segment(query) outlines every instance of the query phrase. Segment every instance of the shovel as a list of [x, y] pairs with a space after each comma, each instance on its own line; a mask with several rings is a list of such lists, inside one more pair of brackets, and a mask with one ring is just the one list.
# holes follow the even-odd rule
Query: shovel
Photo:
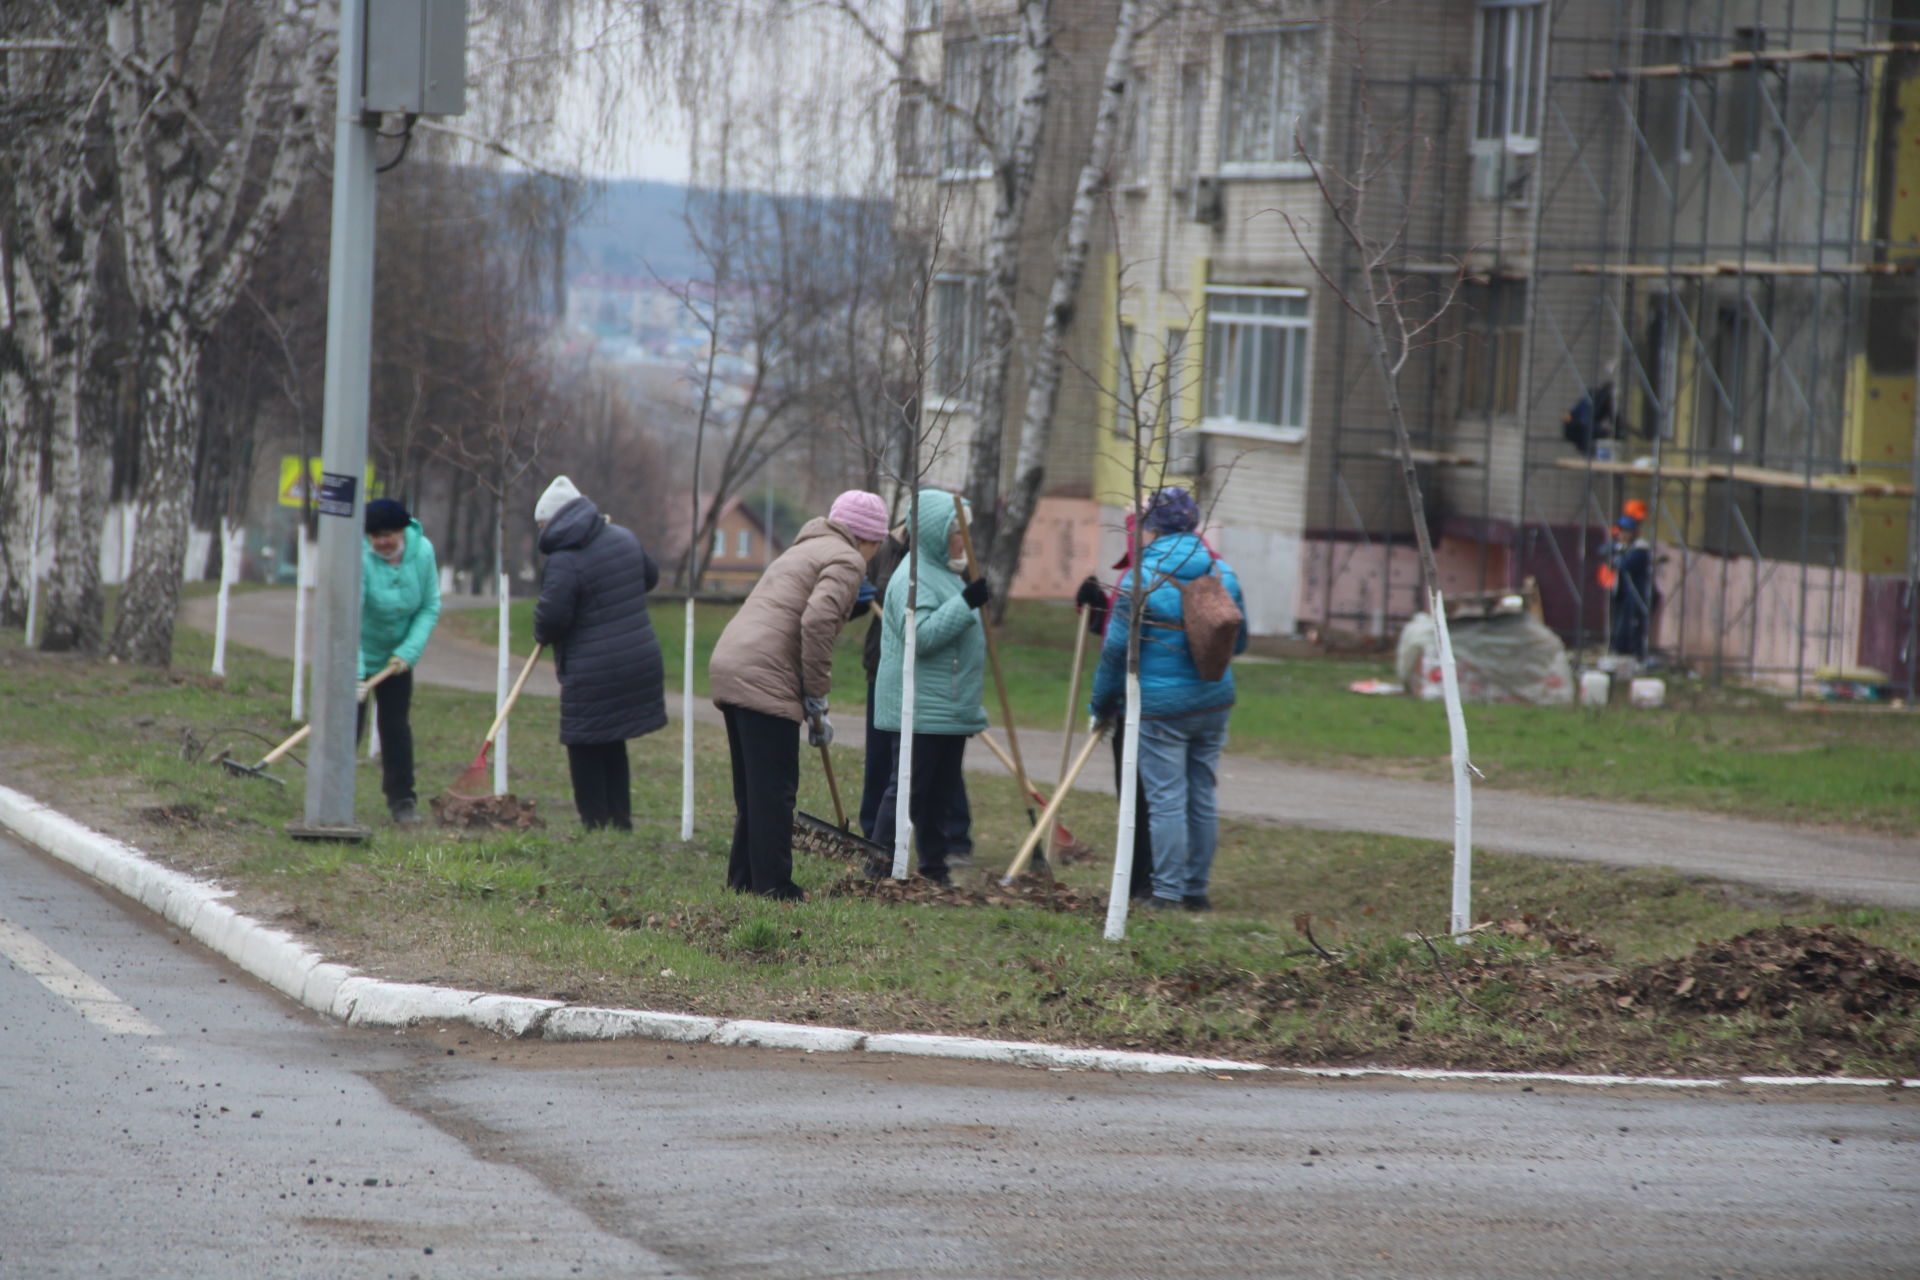
[[[254, 765], [246, 765], [224, 754], [219, 757], [220, 762], [234, 775], [258, 777], [284, 787], [285, 781], [266, 772], [267, 768], [282, 758], [311, 734], [313, 726], [309, 722], [272, 749]], [[356, 702], [363, 702], [374, 687], [396, 672], [390, 665], [369, 678], [356, 693]]]
[[494, 794], [487, 776], [490, 766], [490, 751], [514, 704], [543, 650], [545, 645], [536, 645], [523, 667], [486, 734], [474, 759], [447, 789], [448, 794], [468, 799], [477, 799]]
[[795, 809], [793, 821], [794, 834], [814, 852], [824, 856], [861, 860], [869, 877], [878, 878], [890, 873], [893, 853], [872, 841], [851, 832], [838, 787], [827, 746], [823, 744], [819, 748], [822, 765], [833, 804], [837, 825]]

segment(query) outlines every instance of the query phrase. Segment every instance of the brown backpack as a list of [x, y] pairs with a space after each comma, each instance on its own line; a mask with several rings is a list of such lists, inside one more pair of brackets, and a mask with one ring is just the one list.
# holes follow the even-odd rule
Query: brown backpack
[[1211, 562], [1207, 573], [1180, 583], [1182, 626], [1187, 635], [1190, 656], [1201, 679], [1210, 682], [1221, 680], [1227, 672], [1244, 618], [1220, 576], [1217, 559]]

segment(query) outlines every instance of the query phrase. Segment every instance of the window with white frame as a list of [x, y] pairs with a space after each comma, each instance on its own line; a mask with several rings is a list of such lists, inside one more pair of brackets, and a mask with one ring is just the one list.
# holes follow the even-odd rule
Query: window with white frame
[[1320, 40], [1319, 29], [1310, 25], [1228, 33], [1224, 39], [1223, 95], [1220, 124], [1222, 172], [1229, 175], [1306, 173], [1300, 142], [1311, 148], [1317, 145], [1319, 109], [1314, 72]]
[[726, 530], [716, 527], [714, 531], [714, 539], [713, 554], [715, 558], [724, 557], [726, 553]]
[[983, 285], [978, 276], [944, 275], [935, 278], [927, 360], [928, 390], [937, 397], [965, 401], [968, 382], [978, 360], [983, 320]]
[[1213, 430], [1299, 441], [1305, 435], [1308, 368], [1309, 299], [1305, 289], [1260, 288], [1236, 289], [1208, 289], [1205, 351], [1203, 426]]
[[751, 534], [750, 530], [743, 528], [736, 532], [736, 557], [745, 558], [750, 555], [751, 547]]
[[1537, 148], [1545, 68], [1547, 14], [1543, 0], [1484, 0], [1479, 10], [1478, 91], [1475, 119], [1475, 141], [1482, 143], [1500, 143], [1512, 151], [1529, 152]]
[[1179, 91], [1178, 151], [1172, 160], [1173, 176], [1176, 189], [1183, 192], [1188, 191], [1193, 177], [1199, 170], [1202, 133], [1202, 120], [1206, 98], [1206, 68], [1196, 63], [1180, 68]]
[[947, 42], [944, 52], [943, 91], [949, 104], [959, 112], [942, 112], [942, 172], [949, 178], [989, 176], [993, 169], [993, 155], [987, 139], [998, 145], [1005, 142], [1014, 107], [1016, 42], [1010, 35]]

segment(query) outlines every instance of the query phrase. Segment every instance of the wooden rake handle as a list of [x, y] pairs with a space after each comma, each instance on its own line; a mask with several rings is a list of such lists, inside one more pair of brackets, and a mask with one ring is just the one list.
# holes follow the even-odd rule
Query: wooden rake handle
[[492, 745], [545, 647], [541, 645], [536, 645], [511, 688], [497, 715], [483, 738], [482, 752]]
[[[278, 761], [308, 737], [314, 727], [310, 721], [265, 755], [255, 767], [262, 768]], [[356, 695], [356, 702], [363, 702], [374, 687], [396, 673], [394, 668], [387, 666], [366, 680]]]
[[[1002, 667], [998, 655], [995, 631], [982, 609], [980, 618], [989, 665], [995, 682], [1016, 777], [1024, 790], [1031, 794], [1035, 793], [1026, 771], [1019, 746]], [[976, 578], [980, 574], [964, 500], [955, 496], [955, 518], [961, 535], [969, 573]]]
[[823, 770], [829, 790], [834, 811], [836, 824], [844, 830], [848, 829], [848, 822], [832, 765], [828, 747], [823, 743], [819, 748]]
[[1001, 881], [1002, 886], [1010, 885], [1024, 869], [1046, 831], [1050, 829], [1066, 797], [1107, 731], [1103, 725], [1095, 729], [1062, 779], [1031, 832], [1026, 837]]

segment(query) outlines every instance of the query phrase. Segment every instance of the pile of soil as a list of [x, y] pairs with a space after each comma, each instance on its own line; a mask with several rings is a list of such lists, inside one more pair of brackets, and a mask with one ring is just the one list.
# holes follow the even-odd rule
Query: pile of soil
[[486, 797], [470, 798], [447, 794], [436, 796], [430, 801], [430, 808], [436, 820], [443, 826], [464, 831], [486, 831], [490, 830], [523, 831], [545, 827], [544, 821], [537, 814], [535, 801], [521, 799], [510, 792]]
[[1904, 1013], [1920, 1006], [1920, 965], [1906, 957], [1830, 927], [1810, 928], [1782, 925], [1750, 932], [1729, 940], [1700, 944], [1691, 955], [1635, 969], [1601, 985], [1619, 1008], [1639, 1014], [1734, 1013], [1753, 1009], [1777, 1020], [1797, 1010], [1824, 1012], [1829, 1026], [1837, 1019], [1867, 1020], [1886, 1013]]

